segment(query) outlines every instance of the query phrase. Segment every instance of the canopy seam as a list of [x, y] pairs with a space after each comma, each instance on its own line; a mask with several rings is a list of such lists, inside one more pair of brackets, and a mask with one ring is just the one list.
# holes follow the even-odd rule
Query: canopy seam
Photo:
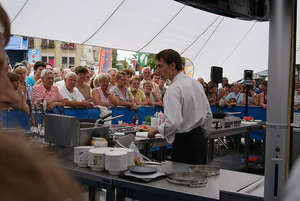
[[194, 58], [193, 60], [195, 60], [206, 45], [210, 39], [216, 31], [220, 25], [221, 23], [224, 19], [224, 17], [222, 17], [222, 19], [217, 26], [213, 32], [206, 41], [202, 47], [198, 52]]
[[11, 25], [17, 17], [23, 9], [28, 2], [30, 0], [26, 0], [26, 1], [23, 5], [21, 9], [19, 11], [15, 16], [11, 22]]
[[88, 41], [94, 36], [95, 36], [96, 32], [97, 34], [101, 28], [110, 20], [108, 19], [112, 19], [111, 18], [117, 11], [125, 1], [126, 0], [123, 0], [119, 5], [111, 14], [105, 21], [94, 33], [94, 34], [93, 34], [86, 40], [82, 43], [80, 44], [84, 44]]
[[171, 20], [158, 32], [152, 39], [141, 48], [137, 51], [139, 52], [147, 46], [156, 38], [157, 38], [158, 35], [171, 23], [174, 19], [174, 17], [175, 19], [178, 15], [183, 9], [186, 5], [184, 5], [177, 13], [177, 14], [173, 16]]
[[187, 49], [191, 47], [201, 36], [205, 34], [208, 30], [221, 16], [218, 16], [205, 30], [205, 31], [200, 34], [190, 45], [188, 45], [186, 49], [181, 52], [182, 55], [186, 50], [187, 52]]
[[246, 35], [244, 35], [244, 36], [238, 44], [228, 56], [224, 61], [224, 62], [221, 63], [221, 66], [224, 64], [235, 51], [240, 45], [244, 40], [253, 28], [255, 26], [256, 22], [254, 22], [254, 23], [248, 31]]

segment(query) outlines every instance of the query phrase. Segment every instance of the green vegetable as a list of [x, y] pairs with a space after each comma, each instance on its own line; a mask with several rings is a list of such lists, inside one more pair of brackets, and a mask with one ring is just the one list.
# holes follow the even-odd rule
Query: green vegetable
[[154, 117], [152, 116], [146, 116], [145, 119], [146, 122], [151, 122], [151, 117]]

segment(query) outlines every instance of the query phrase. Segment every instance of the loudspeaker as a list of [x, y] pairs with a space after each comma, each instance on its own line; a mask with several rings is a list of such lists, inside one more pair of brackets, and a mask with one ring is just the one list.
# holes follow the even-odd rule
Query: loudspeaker
[[251, 70], [244, 70], [244, 80], [243, 84], [248, 85], [252, 85], [253, 83], [252, 84], [253, 75], [253, 71]]
[[223, 68], [221, 67], [212, 66], [211, 69], [211, 81], [216, 84], [221, 83], [222, 83], [223, 72]]

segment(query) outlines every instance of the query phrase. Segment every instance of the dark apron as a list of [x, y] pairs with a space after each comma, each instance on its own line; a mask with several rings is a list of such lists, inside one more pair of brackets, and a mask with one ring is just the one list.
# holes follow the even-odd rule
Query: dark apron
[[172, 148], [172, 161], [177, 162], [192, 164], [206, 164], [207, 140], [206, 140], [202, 131], [202, 129], [200, 126], [186, 133], [176, 133]]

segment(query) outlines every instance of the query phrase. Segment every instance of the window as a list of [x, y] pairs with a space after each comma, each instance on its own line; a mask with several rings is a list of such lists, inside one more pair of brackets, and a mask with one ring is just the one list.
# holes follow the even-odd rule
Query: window
[[42, 56], [41, 59], [43, 62], [48, 62], [48, 58], [46, 56]]
[[30, 49], [34, 49], [34, 38], [30, 38], [29, 36], [28, 41], [28, 48]]
[[62, 57], [62, 67], [71, 67], [75, 65], [75, 57]]

